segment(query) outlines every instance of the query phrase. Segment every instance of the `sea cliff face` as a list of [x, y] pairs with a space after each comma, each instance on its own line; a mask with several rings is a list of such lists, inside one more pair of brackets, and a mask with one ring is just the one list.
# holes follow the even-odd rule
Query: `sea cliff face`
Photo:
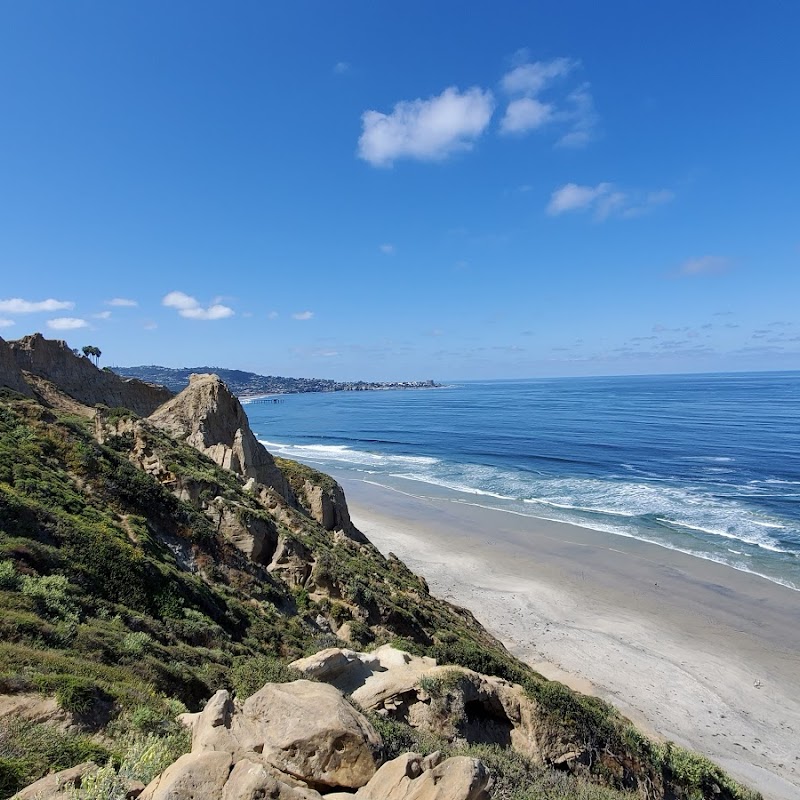
[[[0, 799], [53, 770], [70, 769], [24, 791], [20, 796], [89, 797], [101, 780], [116, 787], [110, 797], [252, 800], [264, 796], [294, 798], [342, 797], [477, 800], [494, 796], [530, 800], [559, 785], [558, 797], [612, 800], [633, 789], [642, 798], [745, 800], [755, 798], [699, 756], [651, 742], [606, 704], [542, 678], [512, 657], [468, 612], [431, 596], [425, 583], [396, 558], [382, 556], [352, 524], [341, 488], [331, 478], [295, 462], [274, 459], [253, 436], [241, 405], [217, 376], [198, 376], [176, 397], [156, 387], [114, 380], [60, 343], [34, 336], [0, 349], [0, 496], [0, 709], [14, 709], [0, 715]], [[370, 712], [365, 717], [342, 699], [342, 689]], [[176, 722], [176, 711], [193, 712]], [[191, 727], [191, 745], [181, 724]], [[310, 676], [331, 684], [307, 683]]]
[[15, 364], [22, 374], [29, 376], [25, 383], [34, 384], [37, 377], [52, 384], [59, 390], [82, 404], [93, 406], [98, 403], [113, 407], [124, 407], [141, 416], [147, 416], [172, 396], [171, 392], [163, 387], [133, 379], [124, 380], [112, 372], [98, 369], [86, 358], [76, 356], [64, 341], [46, 339], [38, 333], [7, 343]]

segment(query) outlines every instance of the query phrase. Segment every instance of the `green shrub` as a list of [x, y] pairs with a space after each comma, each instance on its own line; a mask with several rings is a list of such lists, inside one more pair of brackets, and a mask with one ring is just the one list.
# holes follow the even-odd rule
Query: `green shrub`
[[240, 657], [235, 659], [229, 674], [230, 686], [238, 697], [244, 699], [255, 693], [267, 683], [284, 683], [293, 681], [304, 677], [300, 672], [290, 667], [273, 656], [265, 655], [259, 655], [250, 657]]
[[21, 584], [21, 577], [17, 572], [14, 563], [9, 560], [2, 560], [0, 563], [0, 590], [9, 591], [14, 591], [19, 590]]
[[66, 578], [60, 575], [47, 575], [49, 576], [37, 577], [25, 576], [22, 580], [22, 593], [32, 598], [42, 615], [51, 620], [61, 620], [77, 622], [79, 617], [79, 608], [69, 595], [70, 584]]
[[78, 734], [67, 733], [48, 723], [35, 723], [17, 716], [8, 716], [0, 719], [0, 798], [6, 798], [22, 787], [37, 780], [50, 771], [59, 771], [86, 761], [93, 761], [103, 765], [110, 757], [109, 751], [86, 736]]
[[148, 633], [141, 631], [127, 633], [123, 638], [120, 644], [120, 649], [124, 654], [132, 656], [141, 656], [152, 647], [153, 641], [152, 637]]

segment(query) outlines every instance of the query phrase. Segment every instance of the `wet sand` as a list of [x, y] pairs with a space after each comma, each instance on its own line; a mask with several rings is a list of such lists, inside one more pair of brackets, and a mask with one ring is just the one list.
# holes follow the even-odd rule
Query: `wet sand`
[[630, 538], [456, 502], [433, 487], [408, 482], [408, 493], [340, 476], [354, 522], [383, 553], [393, 552], [427, 580], [433, 594], [470, 609], [513, 653], [547, 676], [608, 700], [650, 734], [700, 751], [771, 800], [798, 800], [800, 790], [800, 593], [746, 573]]

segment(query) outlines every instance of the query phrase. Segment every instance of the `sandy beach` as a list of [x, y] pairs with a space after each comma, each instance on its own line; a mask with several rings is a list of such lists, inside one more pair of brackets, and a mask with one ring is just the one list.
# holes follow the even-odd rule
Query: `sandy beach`
[[649, 733], [704, 753], [739, 779], [760, 790], [768, 800], [798, 800], [800, 788], [800, 593], [747, 573], [630, 538], [451, 501], [446, 494], [410, 481], [400, 489], [390, 489], [341, 476], [354, 522], [383, 553], [393, 552], [427, 580], [433, 593], [469, 610], [514, 653], [548, 677], [608, 700]]

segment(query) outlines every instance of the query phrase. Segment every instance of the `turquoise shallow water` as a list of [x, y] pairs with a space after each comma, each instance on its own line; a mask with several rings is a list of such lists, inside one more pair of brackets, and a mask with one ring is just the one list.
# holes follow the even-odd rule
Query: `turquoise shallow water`
[[454, 502], [473, 503], [527, 516], [558, 520], [641, 539], [724, 563], [800, 590], [800, 372], [676, 376], [649, 376], [462, 383], [444, 389], [287, 395], [280, 404], [246, 404], [253, 430], [274, 454], [301, 460], [326, 471], [392, 486], [412, 487], [421, 495], [435, 486]]

